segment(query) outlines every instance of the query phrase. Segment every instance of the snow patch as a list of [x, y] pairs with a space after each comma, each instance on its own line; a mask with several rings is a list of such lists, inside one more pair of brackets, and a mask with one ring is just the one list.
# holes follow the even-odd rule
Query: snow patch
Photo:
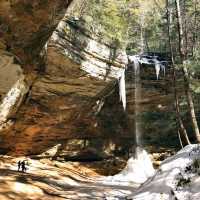
[[199, 172], [195, 172], [193, 168], [194, 168], [193, 164], [196, 159], [200, 159], [200, 145], [194, 144], [196, 145], [189, 145], [177, 153], [176, 155], [169, 158], [162, 162], [160, 169], [158, 169], [154, 177], [150, 180], [143, 184], [143, 186], [136, 191], [132, 196], [128, 197], [128, 199], [137, 200], [172, 200], [179, 199], [183, 200], [194, 199], [200, 199], [200, 195], [199, 188], [200, 183]]

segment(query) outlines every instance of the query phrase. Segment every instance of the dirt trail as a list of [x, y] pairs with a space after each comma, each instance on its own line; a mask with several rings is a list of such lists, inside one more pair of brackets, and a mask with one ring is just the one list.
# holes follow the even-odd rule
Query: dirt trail
[[122, 199], [122, 197], [129, 195], [134, 191], [134, 188], [129, 186], [123, 186], [105, 185], [96, 180], [101, 176], [91, 168], [84, 166], [79, 163], [66, 162], [64, 163], [55, 161], [45, 160], [37, 160], [27, 159], [28, 165], [28, 169], [26, 173], [18, 172], [17, 169], [17, 160], [23, 160], [23, 158], [18, 158], [8, 157], [2, 156], [4, 157], [0, 157], [0, 199], [3, 200], [55, 200], [66, 199], [73, 200], [110, 199]]

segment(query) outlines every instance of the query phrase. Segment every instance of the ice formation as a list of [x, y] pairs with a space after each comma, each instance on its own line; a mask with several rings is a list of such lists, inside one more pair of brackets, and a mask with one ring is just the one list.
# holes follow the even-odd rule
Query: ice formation
[[126, 93], [125, 78], [125, 68], [122, 72], [122, 74], [120, 78], [119, 79], [119, 91], [120, 101], [122, 102], [124, 110], [126, 110]]
[[156, 76], [158, 81], [159, 77], [160, 71], [163, 71], [165, 77], [165, 65], [163, 65], [160, 61], [155, 58], [154, 60], [155, 66]]
[[131, 56], [129, 56], [129, 60], [131, 64], [132, 62], [134, 65], [134, 70], [137, 71], [138, 71], [140, 66], [139, 63], [140, 65], [139, 61], [139, 57], [135, 55]]
[[149, 58], [141, 57], [137, 55], [133, 55], [128, 57], [130, 62], [135, 64], [134, 65], [135, 70], [138, 70], [139, 66], [139, 64], [152, 65], [154, 64], [156, 73], [156, 77], [158, 81], [160, 73], [162, 70], [164, 77], [165, 75], [165, 65], [162, 63], [167, 61], [161, 61], [157, 59], [159, 58], [155, 57], [148, 56], [152, 58]]
[[165, 77], [165, 70], [166, 72], [165, 65], [161, 64], [161, 72], [162, 70]]
[[155, 68], [157, 80], [158, 80], [160, 72], [160, 68], [161, 68], [160, 64], [156, 58], [155, 61]]
[[113, 176], [109, 176], [104, 178], [103, 181], [104, 184], [120, 185], [139, 184], [140, 184], [144, 183], [147, 179], [154, 175], [155, 170], [154, 169], [151, 161], [146, 151], [140, 147], [137, 147], [136, 152], [136, 158], [131, 157], [128, 161], [126, 166], [120, 173]]

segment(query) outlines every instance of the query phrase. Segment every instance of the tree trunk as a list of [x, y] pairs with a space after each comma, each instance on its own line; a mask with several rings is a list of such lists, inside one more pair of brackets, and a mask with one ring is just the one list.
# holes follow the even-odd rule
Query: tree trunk
[[144, 36], [143, 29], [143, 25], [141, 25], [140, 30], [140, 52], [141, 54], [144, 53], [144, 45], [145, 47], [144, 40]]
[[175, 101], [176, 115], [177, 121], [179, 128], [178, 133], [181, 145], [186, 146], [184, 145], [190, 144], [189, 138], [188, 137], [187, 132], [184, 126], [183, 122], [181, 118], [180, 112], [179, 101], [177, 93], [176, 84], [176, 73], [175, 69], [174, 60], [173, 52], [171, 40], [171, 28], [170, 30], [171, 22], [171, 18], [170, 16], [171, 14], [169, 10], [169, 4], [168, 0], [166, 0], [167, 18], [167, 26], [168, 40], [170, 51], [171, 58], [172, 62], [173, 74], [173, 78], [174, 96]]
[[184, 17], [184, 32], [185, 46], [185, 56], [187, 57], [189, 52], [188, 51], [188, 33], [187, 24], [188, 24], [186, 12], [186, 0], [184, 0], [184, 14], [185, 12]]
[[149, 44], [148, 43], [148, 39], [146, 31], [145, 32], [145, 44], [147, 52], [150, 52]]
[[194, 19], [194, 25], [193, 32], [192, 47], [192, 56], [194, 56], [196, 48], [197, 33], [198, 32], [197, 29], [197, 0], [195, 0], [194, 5], [194, 16], [195, 14]]
[[180, 1], [179, 0], [175, 0], [176, 4], [177, 19], [178, 21], [177, 25], [178, 25], [179, 43], [179, 51], [181, 62], [183, 65], [182, 69], [184, 77], [184, 83], [187, 100], [188, 106], [189, 108], [192, 125], [193, 131], [194, 131], [197, 142], [200, 143], [200, 134], [196, 117], [195, 112], [193, 100], [192, 95], [190, 89], [190, 82], [189, 77], [188, 70], [185, 64], [186, 54], [184, 47], [184, 42], [183, 27], [181, 13], [180, 5]]

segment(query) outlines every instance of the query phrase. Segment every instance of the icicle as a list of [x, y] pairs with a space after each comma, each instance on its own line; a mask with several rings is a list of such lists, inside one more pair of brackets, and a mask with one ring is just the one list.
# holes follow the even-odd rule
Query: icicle
[[135, 72], [137, 72], [138, 73], [140, 69], [139, 61], [137, 57], [136, 56], [134, 60]]
[[140, 67], [139, 62], [139, 58], [138, 57], [134, 55], [135, 56], [129, 56], [129, 60], [132, 65], [133, 62], [135, 70], [136, 71], [138, 71], [139, 67]]
[[156, 73], [157, 81], [159, 78], [160, 68], [160, 64], [158, 63], [156, 63], [155, 66]]
[[125, 68], [122, 72], [122, 74], [120, 78], [119, 79], [119, 91], [120, 101], [122, 102], [124, 110], [126, 110], [126, 94], [125, 79]]
[[155, 64], [156, 76], [158, 81], [159, 77], [160, 71], [163, 71], [163, 75], [165, 76], [165, 65], [164, 65], [156, 59], [154, 59]]
[[163, 71], [163, 74], [165, 78], [165, 71], [166, 73], [165, 65], [161, 64], [161, 71]]
[[159, 79], [159, 77], [161, 66], [160, 62], [156, 59], [154, 59], [155, 64], [155, 68], [157, 80]]

